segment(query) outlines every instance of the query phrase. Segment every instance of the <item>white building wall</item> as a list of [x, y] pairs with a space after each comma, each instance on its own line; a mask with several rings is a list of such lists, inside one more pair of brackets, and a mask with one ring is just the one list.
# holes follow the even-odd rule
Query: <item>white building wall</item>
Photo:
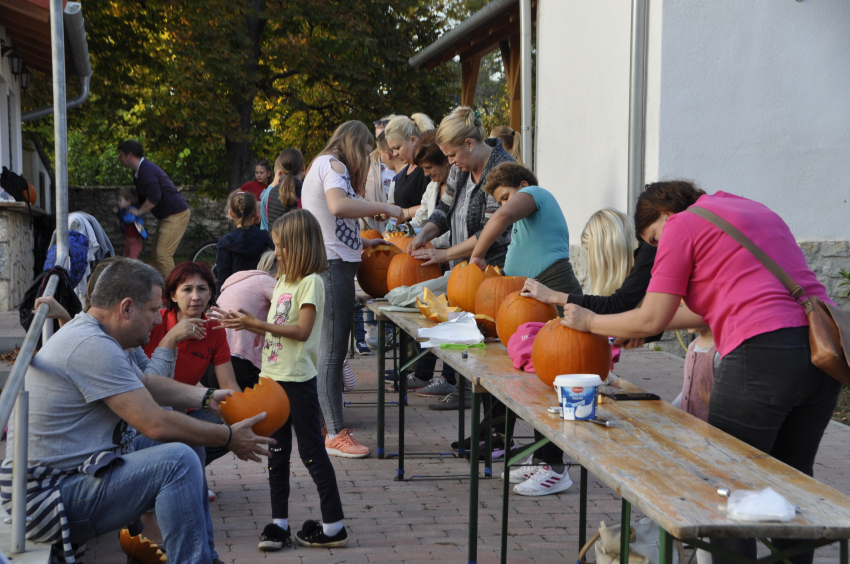
[[656, 139], [657, 151], [647, 163], [647, 179], [687, 178], [697, 181], [709, 194], [720, 189], [760, 201], [784, 217], [798, 240], [850, 240], [850, 62], [850, 3], [846, 0], [787, 1], [767, 0], [668, 0], [663, 2], [663, 34], [660, 52], [650, 53], [650, 85], [648, 108], [658, 107], [647, 132], [648, 140]]
[[572, 245], [579, 245], [581, 232], [590, 215], [599, 208], [612, 207], [625, 211], [627, 200], [626, 195], [629, 103], [630, 29], [630, 0], [539, 0], [537, 29], [536, 160], [539, 183], [557, 197], [568, 223]]

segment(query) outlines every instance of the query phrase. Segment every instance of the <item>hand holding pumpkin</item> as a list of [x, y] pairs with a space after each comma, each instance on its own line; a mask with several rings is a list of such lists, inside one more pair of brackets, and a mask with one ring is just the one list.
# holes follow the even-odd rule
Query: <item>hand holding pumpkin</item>
[[546, 304], [562, 305], [562, 301], [558, 299], [559, 293], [552, 290], [534, 279], [527, 279], [520, 293], [521, 297], [527, 297], [535, 299]]
[[220, 417], [221, 417], [221, 413], [220, 406], [221, 402], [225, 400], [233, 395], [233, 390], [214, 390], [209, 407], [211, 412]]
[[582, 332], [591, 333], [591, 323], [593, 318], [596, 314], [588, 310], [574, 304], [566, 304], [564, 307], [564, 315], [561, 324], [567, 327]]
[[242, 421], [231, 426], [232, 432], [232, 436], [229, 448], [236, 456], [242, 460], [251, 460], [257, 462], [261, 462], [260, 456], [268, 456], [268, 450], [260, 445], [274, 445], [276, 441], [272, 438], [262, 437], [255, 434], [252, 429], [253, 425], [265, 419], [267, 413], [263, 412], [262, 413]]
[[[437, 265], [441, 263], [448, 262], [448, 252], [443, 249], [422, 249], [412, 252], [412, 256], [417, 259], [426, 261], [421, 266]], [[413, 243], [411, 243], [412, 248]]]
[[478, 257], [471, 257], [469, 260], [469, 265], [474, 265], [478, 267], [482, 272], [486, 270], [487, 266], [486, 262], [482, 258]]

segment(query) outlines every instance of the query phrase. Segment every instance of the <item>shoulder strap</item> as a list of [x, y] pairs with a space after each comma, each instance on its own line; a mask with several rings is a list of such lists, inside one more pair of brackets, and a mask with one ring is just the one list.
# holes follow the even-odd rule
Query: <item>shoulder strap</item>
[[694, 214], [713, 224], [735, 240], [751, 253], [761, 263], [784, 285], [795, 299], [798, 298], [806, 292], [796, 283], [790, 275], [786, 272], [772, 259], [739, 230], [728, 222], [714, 213], [702, 207], [696, 206], [691, 206], [686, 211]]

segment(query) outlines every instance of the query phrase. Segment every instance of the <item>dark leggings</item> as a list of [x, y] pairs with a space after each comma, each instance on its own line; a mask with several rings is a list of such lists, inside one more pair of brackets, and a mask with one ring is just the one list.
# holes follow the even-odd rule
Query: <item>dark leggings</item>
[[289, 518], [288, 503], [290, 492], [290, 462], [292, 447], [292, 430], [297, 435], [299, 455], [319, 491], [322, 521], [329, 523], [341, 521], [344, 516], [339, 492], [333, 466], [326, 451], [324, 439], [321, 434], [322, 422], [317, 390], [317, 379], [313, 378], [306, 382], [278, 382], [284, 389], [289, 399], [291, 409], [289, 418], [283, 427], [270, 436], [276, 440], [276, 445], [270, 447], [268, 462], [272, 518]]
[[325, 299], [318, 370], [318, 391], [321, 410], [330, 433], [337, 434], [344, 428], [343, 406], [342, 395], [343, 391], [342, 374], [343, 363], [347, 355], [355, 302], [355, 291], [354, 280], [359, 264], [336, 259], [328, 261], [328, 269], [321, 274], [325, 290]]
[[[750, 338], [723, 358], [716, 374], [709, 407], [708, 423], [810, 476], [821, 439], [836, 405], [841, 384], [811, 364], [807, 326], [777, 330]], [[753, 559], [757, 556], [756, 539], [712, 538], [711, 543]], [[778, 549], [783, 550], [806, 541], [791, 539], [772, 539]], [[789, 559], [795, 564], [810, 564], [813, 559], [813, 551]], [[731, 560], [714, 555], [713, 564], [732, 564]]]

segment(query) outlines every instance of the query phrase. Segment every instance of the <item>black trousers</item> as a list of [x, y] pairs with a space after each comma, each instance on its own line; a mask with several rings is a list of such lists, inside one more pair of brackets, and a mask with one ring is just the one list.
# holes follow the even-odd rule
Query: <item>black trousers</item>
[[292, 450], [292, 436], [293, 428], [298, 440], [299, 454], [319, 491], [322, 520], [329, 523], [341, 521], [344, 517], [334, 469], [325, 448], [325, 442], [321, 433], [322, 423], [322, 413], [318, 397], [317, 381], [315, 377], [306, 382], [278, 382], [283, 388], [289, 399], [291, 411], [287, 423], [271, 436], [276, 440], [276, 444], [271, 447], [268, 461], [270, 492], [273, 518], [288, 518], [288, 500], [290, 493], [290, 458]]
[[[811, 364], [807, 326], [779, 330], [759, 335], [747, 340], [724, 357], [716, 374], [709, 407], [708, 423], [812, 477], [814, 462], [822, 436], [836, 406], [841, 384]], [[730, 539], [712, 538], [711, 543], [753, 559], [757, 556], [756, 539]], [[778, 549], [783, 550], [805, 541], [790, 539], [772, 539]], [[813, 551], [790, 559], [795, 564], [812, 564]], [[732, 561], [714, 555], [713, 564], [726, 564]]]

